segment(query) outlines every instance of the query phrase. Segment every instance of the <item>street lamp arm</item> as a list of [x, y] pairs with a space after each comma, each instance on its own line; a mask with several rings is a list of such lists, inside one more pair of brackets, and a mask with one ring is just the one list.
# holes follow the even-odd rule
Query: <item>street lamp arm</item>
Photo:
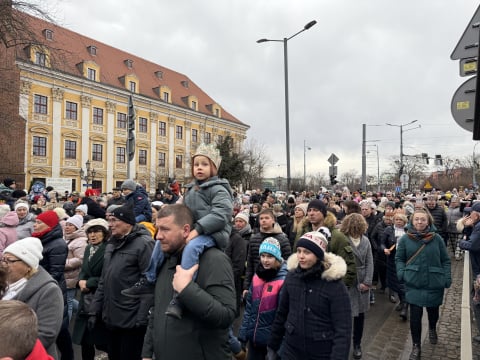
[[282, 42], [285, 40], [271, 39], [261, 38], [263, 39], [260, 39], [256, 41], [257, 43], [272, 42]]
[[293, 38], [304, 31], [309, 29], [315, 25], [317, 23], [316, 20], [312, 20], [304, 26], [304, 28], [291, 36], [285, 39], [287, 40], [287, 41]]

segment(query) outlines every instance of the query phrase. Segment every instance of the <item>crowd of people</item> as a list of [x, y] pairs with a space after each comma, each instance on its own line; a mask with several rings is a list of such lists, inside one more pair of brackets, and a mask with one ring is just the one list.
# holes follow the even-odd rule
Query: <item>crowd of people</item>
[[[173, 180], [169, 188], [150, 196], [142, 185], [129, 178], [108, 194], [99, 194], [92, 190], [60, 196], [52, 188], [34, 196], [15, 189], [15, 181], [6, 178], [0, 186], [0, 299], [2, 325], [10, 320], [2, 311], [11, 311], [11, 326], [30, 324], [34, 328], [28, 337], [0, 337], [0, 357], [27, 358], [33, 352], [44, 354], [39, 359], [74, 359], [73, 344], [80, 345], [83, 360], [93, 360], [97, 351], [106, 352], [110, 360], [161, 359], [310, 359], [361, 359], [363, 330], [376, 296], [387, 296], [399, 314], [399, 321], [409, 321], [412, 343], [410, 360], [421, 358], [421, 321], [424, 307], [428, 314], [429, 342], [436, 345], [439, 311], [445, 289], [451, 285], [449, 248], [454, 259], [461, 260], [463, 250], [471, 251], [473, 275], [480, 275], [480, 208], [473, 190], [406, 194], [339, 191], [303, 192], [277, 196], [268, 189], [236, 193], [226, 180], [218, 177], [221, 158], [215, 146], [201, 144], [192, 159], [192, 182], [182, 188]], [[480, 316], [480, 290], [474, 309]]]

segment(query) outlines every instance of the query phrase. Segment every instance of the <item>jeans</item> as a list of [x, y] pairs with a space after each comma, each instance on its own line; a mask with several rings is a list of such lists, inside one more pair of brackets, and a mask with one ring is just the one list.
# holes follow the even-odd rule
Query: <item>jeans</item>
[[[214, 247], [216, 244], [212, 237], [205, 235], [199, 235], [190, 241], [184, 248], [182, 256], [181, 265], [183, 269], [189, 269], [196, 264], [198, 264], [200, 255], [208, 248]], [[164, 255], [161, 249], [161, 245], [160, 241], [156, 241], [150, 260], [149, 264], [144, 274], [148, 282], [152, 283], [156, 283], [157, 271], [158, 267], [164, 262]], [[194, 276], [194, 281], [196, 278], [196, 273]]]
[[77, 312], [79, 303], [75, 298], [77, 290], [76, 288], [70, 288], [72, 289], [67, 289], [66, 296], [67, 294], [67, 299], [68, 315], [69, 321], [71, 320], [73, 312]]

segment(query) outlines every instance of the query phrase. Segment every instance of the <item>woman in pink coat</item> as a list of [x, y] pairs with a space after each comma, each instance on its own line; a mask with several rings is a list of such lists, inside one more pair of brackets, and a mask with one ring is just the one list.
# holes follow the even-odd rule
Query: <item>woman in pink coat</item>
[[0, 256], [4, 255], [3, 254], [3, 250], [8, 246], [17, 240], [17, 233], [16, 228], [19, 222], [18, 214], [14, 211], [8, 211], [0, 220]]

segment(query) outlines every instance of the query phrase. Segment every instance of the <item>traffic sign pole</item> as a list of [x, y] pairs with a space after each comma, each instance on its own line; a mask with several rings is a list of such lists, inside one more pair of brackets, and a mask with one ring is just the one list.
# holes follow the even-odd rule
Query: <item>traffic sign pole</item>
[[[473, 131], [473, 140], [480, 140], [480, 98], [478, 89], [480, 89], [480, 76], [476, 76], [476, 81], [475, 102], [474, 122]], [[477, 51], [477, 59], [480, 59], [480, 46], [478, 46], [479, 43], [480, 45], [480, 31], [478, 31], [478, 36]], [[477, 30], [478, 28], [478, 23], [477, 25]]]

